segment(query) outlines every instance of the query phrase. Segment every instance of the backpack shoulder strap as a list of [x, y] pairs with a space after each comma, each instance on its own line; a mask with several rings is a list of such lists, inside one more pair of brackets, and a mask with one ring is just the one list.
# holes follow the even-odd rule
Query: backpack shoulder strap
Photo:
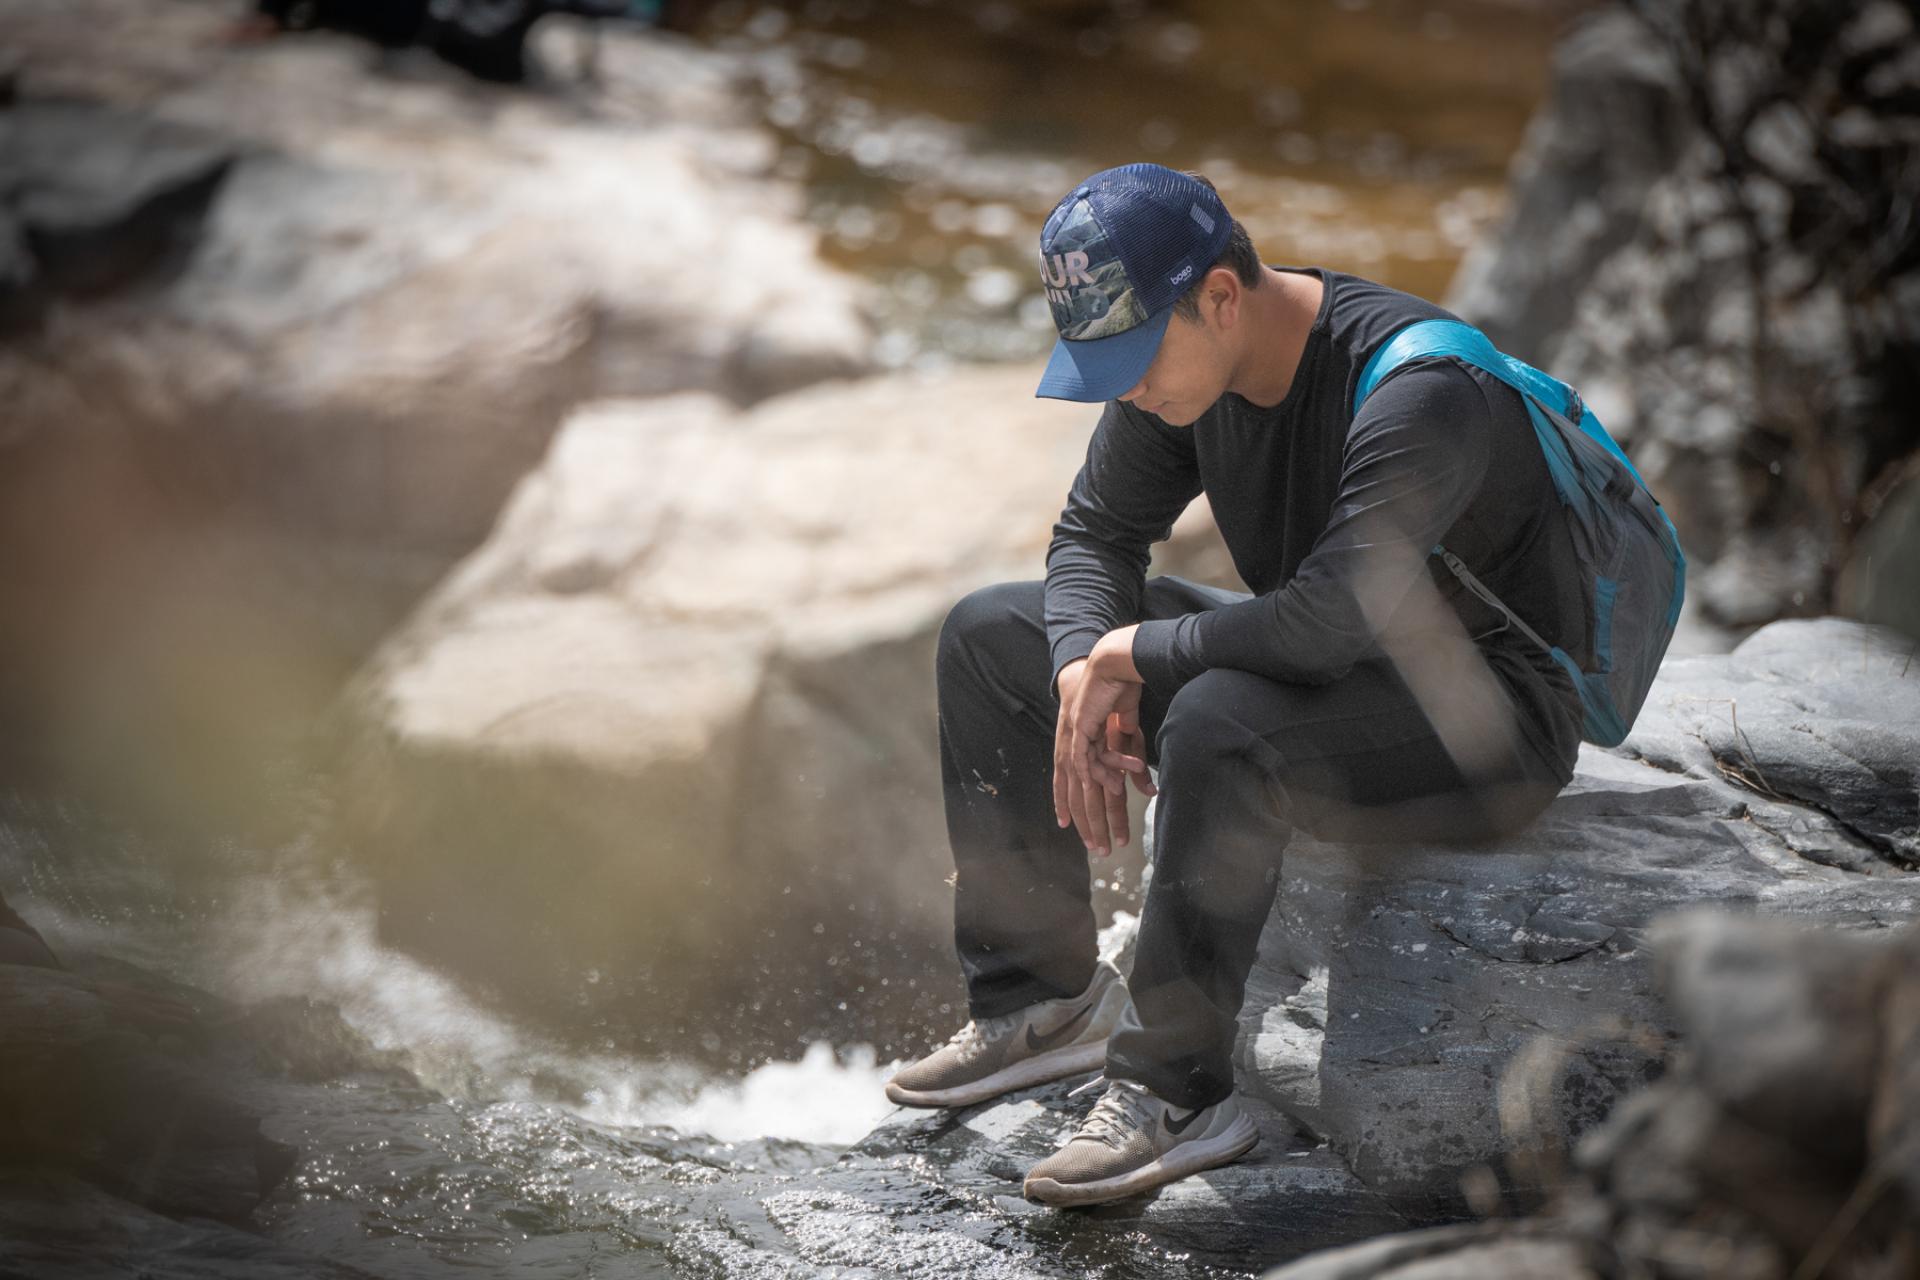
[[1433, 356], [1450, 357], [1486, 371], [1519, 392], [1546, 459], [1552, 481], [1562, 500], [1578, 509], [1584, 518], [1590, 510], [1590, 500], [1584, 489], [1566, 445], [1542, 412], [1548, 408], [1566, 417], [1573, 398], [1569, 388], [1546, 375], [1499, 352], [1479, 329], [1458, 321], [1439, 319], [1415, 322], [1395, 333], [1374, 353], [1363, 370], [1355, 395], [1354, 410], [1356, 417], [1365, 400], [1389, 375], [1412, 361]]
[[1463, 322], [1447, 319], [1416, 321], [1396, 332], [1376, 350], [1363, 370], [1353, 405], [1355, 413], [1375, 388], [1392, 372], [1410, 361], [1431, 356], [1450, 356], [1479, 368], [1560, 413], [1570, 415], [1571, 394], [1565, 384], [1499, 352], [1480, 330]]
[[1480, 330], [1464, 322], [1450, 319], [1432, 319], [1414, 322], [1396, 332], [1377, 349], [1364, 368], [1355, 393], [1353, 412], [1357, 414], [1366, 398], [1390, 374], [1407, 362], [1430, 356], [1450, 356], [1480, 368], [1521, 393], [1537, 426], [1540, 407], [1567, 419], [1609, 451], [1644, 489], [1646, 483], [1625, 453], [1594, 416], [1588, 413], [1577, 394], [1566, 384], [1524, 362], [1500, 352]]

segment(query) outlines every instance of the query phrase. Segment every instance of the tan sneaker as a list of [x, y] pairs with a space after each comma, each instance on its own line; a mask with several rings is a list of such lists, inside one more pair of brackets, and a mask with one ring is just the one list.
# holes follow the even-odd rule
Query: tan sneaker
[[1022, 1191], [1027, 1198], [1055, 1206], [1085, 1205], [1124, 1198], [1236, 1159], [1257, 1144], [1259, 1131], [1231, 1096], [1211, 1106], [1192, 1111], [1168, 1104], [1143, 1086], [1130, 1081], [1101, 1079], [1075, 1090], [1075, 1094], [1105, 1084], [1105, 1093], [1073, 1137], [1054, 1155], [1036, 1165], [1026, 1177]]
[[941, 1048], [900, 1071], [886, 1083], [886, 1095], [897, 1104], [924, 1107], [962, 1107], [1020, 1089], [1104, 1068], [1107, 1040], [1129, 1000], [1125, 982], [1111, 963], [1099, 961], [1086, 990], [1076, 996], [1044, 1001], [1003, 1017], [969, 1022]]

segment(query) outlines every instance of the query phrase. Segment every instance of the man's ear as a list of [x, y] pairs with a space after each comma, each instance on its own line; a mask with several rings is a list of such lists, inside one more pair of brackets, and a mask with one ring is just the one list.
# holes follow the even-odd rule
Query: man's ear
[[1239, 308], [1244, 289], [1238, 277], [1230, 267], [1216, 266], [1203, 278], [1199, 301], [1202, 315], [1219, 328], [1231, 328], [1237, 321]]

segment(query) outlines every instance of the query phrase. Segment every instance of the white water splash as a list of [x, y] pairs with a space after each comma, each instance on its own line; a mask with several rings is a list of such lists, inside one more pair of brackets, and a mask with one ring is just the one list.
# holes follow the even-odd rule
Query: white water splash
[[737, 1081], [714, 1081], [677, 1103], [655, 1094], [634, 1099], [621, 1090], [591, 1095], [585, 1116], [599, 1123], [667, 1125], [685, 1133], [699, 1133], [727, 1142], [770, 1137], [844, 1146], [862, 1138], [894, 1109], [883, 1093], [884, 1080], [901, 1064], [878, 1064], [872, 1047], [857, 1044], [841, 1055], [826, 1041], [815, 1041], [798, 1062], [768, 1062]]
[[[548, 1037], [482, 1004], [434, 967], [379, 940], [374, 894], [351, 868], [323, 864], [302, 841], [274, 853], [257, 852], [228, 879], [211, 915], [161, 911], [120, 919], [108, 930], [89, 912], [72, 908], [102, 886], [85, 886], [66, 907], [45, 900], [29, 903], [29, 913], [58, 951], [109, 953], [184, 981], [245, 1007], [288, 998], [332, 1004], [343, 1021], [376, 1049], [394, 1055], [424, 1085], [450, 1098], [557, 1105], [598, 1124], [666, 1127], [727, 1142], [767, 1137], [841, 1146], [860, 1140], [892, 1109], [883, 1092], [884, 1081], [900, 1064], [879, 1064], [871, 1046], [813, 1043], [798, 1062], [770, 1062], [735, 1080], [691, 1064], [581, 1049]], [[58, 866], [43, 847], [0, 849], [23, 870]]]
[[717, 1079], [700, 1067], [563, 1046], [476, 1002], [430, 965], [380, 942], [370, 895], [285, 875], [259, 878], [242, 888], [219, 961], [224, 995], [250, 1003], [286, 995], [326, 1001], [338, 1007], [344, 1020], [379, 1049], [398, 1052], [421, 1082], [448, 1096], [554, 1103], [603, 1125], [663, 1126], [724, 1141], [771, 1137], [844, 1146], [866, 1135], [891, 1108], [883, 1093], [884, 1080], [899, 1064], [877, 1065], [872, 1048], [856, 1044], [841, 1054], [825, 1041], [812, 1044], [799, 1062], [768, 1062], [739, 1080]]

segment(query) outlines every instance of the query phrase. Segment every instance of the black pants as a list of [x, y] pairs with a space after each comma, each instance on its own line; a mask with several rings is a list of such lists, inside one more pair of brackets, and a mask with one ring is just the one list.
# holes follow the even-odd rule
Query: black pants
[[[1142, 696], [1142, 725], [1158, 775], [1154, 871], [1146, 894], [1130, 986], [1135, 1008], [1109, 1042], [1107, 1074], [1144, 1084], [1177, 1106], [1208, 1106], [1232, 1091], [1232, 1049], [1247, 976], [1275, 896], [1282, 853], [1296, 827], [1343, 841], [1478, 840], [1516, 830], [1537, 815], [1563, 786], [1557, 768], [1516, 732], [1511, 702], [1488, 708], [1487, 727], [1463, 769], [1458, 739], [1441, 735], [1395, 663], [1382, 659], [1358, 663], [1346, 676], [1322, 686], [1287, 684], [1237, 670], [1208, 670], [1167, 698], [1149, 687]], [[956, 869], [956, 942], [975, 1018], [991, 1017], [1084, 989], [1097, 959], [1087, 853], [1075, 829], [1056, 826], [1052, 798], [1052, 751], [1058, 710], [1043, 616], [1043, 582], [1030, 581], [986, 587], [965, 597], [947, 616], [938, 647], [937, 674], [945, 810]], [[1162, 576], [1146, 582], [1143, 617], [1162, 619], [1213, 608], [1246, 596]]]

